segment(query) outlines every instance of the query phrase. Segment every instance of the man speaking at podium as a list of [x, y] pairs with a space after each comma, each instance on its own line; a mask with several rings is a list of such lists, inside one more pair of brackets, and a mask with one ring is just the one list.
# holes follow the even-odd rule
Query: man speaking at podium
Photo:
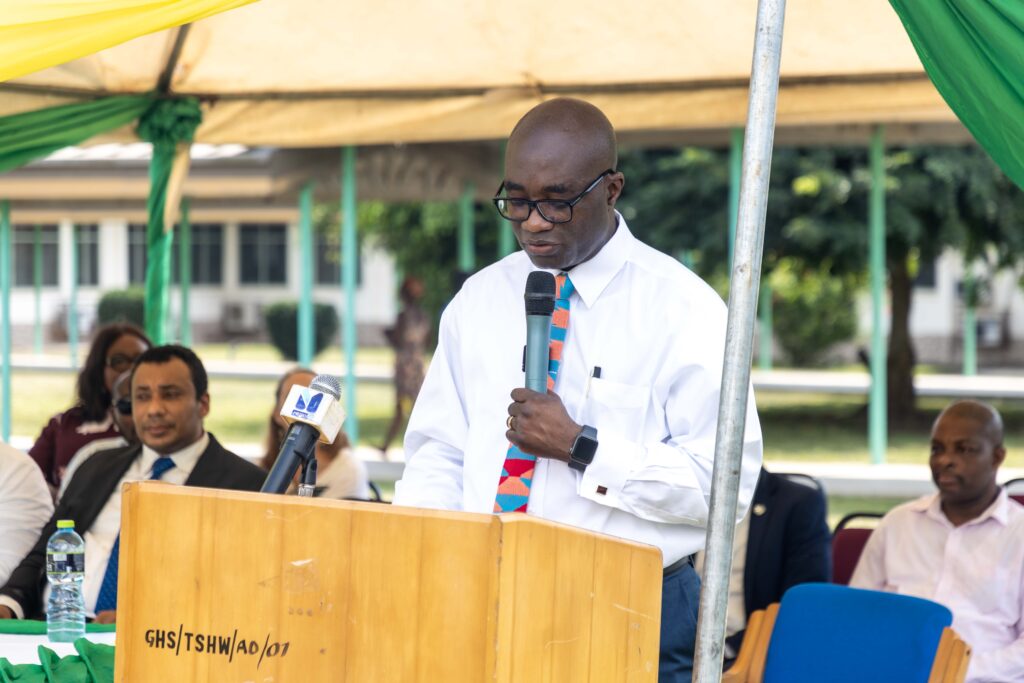
[[[472, 276], [445, 310], [440, 323], [439, 344], [410, 419], [405, 441], [407, 467], [395, 493], [394, 504], [480, 512], [526, 512], [543, 518], [659, 547], [663, 552], [664, 573], [659, 681], [690, 681], [700, 585], [690, 558], [705, 544], [726, 324], [726, 306], [712, 289], [681, 264], [635, 239], [615, 206], [626, 181], [618, 170], [614, 129], [602, 112], [587, 102], [557, 98], [536, 106], [519, 121], [508, 140], [504, 179], [494, 203], [510, 224], [522, 249]], [[548, 393], [523, 388], [524, 286], [530, 273], [540, 268], [556, 276], [556, 308], [552, 317]], [[752, 394], [748, 406], [737, 515], [743, 517], [752, 497], [761, 463], [761, 436]]]

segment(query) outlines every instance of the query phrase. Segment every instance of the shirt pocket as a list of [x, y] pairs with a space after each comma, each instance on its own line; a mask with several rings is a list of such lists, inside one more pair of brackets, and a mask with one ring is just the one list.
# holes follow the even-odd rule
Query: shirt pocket
[[651, 386], [626, 384], [592, 377], [585, 405], [585, 422], [598, 430], [599, 441], [602, 430], [617, 434], [631, 441], [641, 441], [644, 433], [644, 427], [651, 398]]

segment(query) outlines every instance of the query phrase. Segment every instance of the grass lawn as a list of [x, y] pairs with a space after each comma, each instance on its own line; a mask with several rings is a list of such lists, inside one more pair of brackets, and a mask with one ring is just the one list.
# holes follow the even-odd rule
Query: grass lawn
[[[207, 428], [223, 442], [242, 443], [262, 443], [265, 437], [267, 424], [275, 399], [275, 381], [258, 379], [248, 380], [210, 378], [211, 412], [206, 422]], [[73, 401], [75, 375], [70, 372], [18, 372], [12, 373], [12, 395], [18, 398], [12, 402], [12, 434], [19, 436], [37, 436], [51, 416], [67, 408]], [[357, 394], [361, 442], [375, 444], [381, 441], [390, 422], [394, 397], [393, 388], [388, 384], [367, 384], [358, 387]]]
[[[765, 460], [820, 462], [833, 461], [869, 463], [866, 410], [862, 397], [809, 394], [760, 393], [757, 398], [765, 444]], [[261, 443], [273, 401], [273, 380], [212, 378], [210, 388], [212, 408], [207, 425], [223, 442]], [[15, 371], [13, 375], [13, 435], [35, 437], [50, 416], [67, 408], [72, 403], [75, 375], [71, 372], [47, 372]], [[926, 463], [931, 420], [947, 402], [942, 399], [919, 399], [919, 417], [910, 427], [890, 430], [888, 461], [894, 463]], [[358, 387], [357, 396], [361, 443], [379, 444], [390, 420], [394, 397], [391, 385], [366, 383]], [[1024, 401], [1004, 401], [995, 403], [1003, 415], [1006, 426], [1009, 467], [1024, 467], [1024, 453], [1017, 449], [1024, 441]], [[238, 346], [238, 359], [277, 358], [270, 346]], [[389, 364], [391, 351], [385, 349], [360, 350], [360, 362]], [[228, 357], [230, 350], [226, 344], [199, 347], [203, 358]], [[329, 351], [322, 360], [331, 360]]]
[[[255, 343], [237, 344], [219, 343], [217, 344], [202, 344], [192, 347], [203, 360], [281, 361], [281, 355], [273, 345], [268, 343]], [[357, 364], [383, 365], [389, 367], [394, 365], [394, 351], [388, 347], [365, 347], [357, 349], [356, 358]], [[333, 345], [319, 353], [314, 363], [341, 363], [345, 359], [339, 345]]]
[[[867, 415], [864, 399], [856, 396], [786, 393], [759, 393], [757, 401], [764, 439], [766, 460], [822, 462], [870, 462], [867, 440]], [[912, 426], [890, 430], [887, 462], [922, 464], [927, 462], [931, 423], [948, 400], [927, 398], [917, 400], [918, 414]], [[992, 403], [1001, 413], [1004, 420], [1008, 453], [1006, 467], [1024, 467], [1024, 456], [1019, 445], [1024, 443], [1024, 401], [996, 401]]]

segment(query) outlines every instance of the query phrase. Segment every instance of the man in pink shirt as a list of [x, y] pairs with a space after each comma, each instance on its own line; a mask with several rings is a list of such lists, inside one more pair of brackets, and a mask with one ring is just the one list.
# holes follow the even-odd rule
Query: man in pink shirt
[[850, 583], [854, 587], [888, 591], [925, 598], [944, 604], [954, 613], [953, 629], [973, 648], [967, 683], [1006, 683], [1024, 680], [1024, 508], [1008, 498], [1006, 491], [996, 483], [997, 470], [1006, 457], [1001, 416], [991, 406], [975, 401], [960, 401], [947, 406], [932, 428], [930, 466], [938, 493], [901, 505], [887, 514], [867, 543]]

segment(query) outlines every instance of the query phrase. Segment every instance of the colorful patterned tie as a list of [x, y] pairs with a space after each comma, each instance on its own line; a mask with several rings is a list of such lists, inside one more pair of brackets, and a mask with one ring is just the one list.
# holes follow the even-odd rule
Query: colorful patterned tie
[[[537, 457], [523, 452], [510, 443], [500, 478], [493, 511], [497, 513], [504, 512], [526, 512]], [[560, 365], [569, 319], [569, 299], [575, 288], [565, 272], [556, 277], [556, 290], [557, 296], [550, 331], [549, 364], [547, 388], [553, 390]]]
[[[95, 608], [95, 613], [99, 615], [100, 611], [115, 610], [117, 605], [117, 591], [120, 535], [118, 534], [110, 554]], [[160, 480], [164, 473], [175, 466], [174, 461], [168, 457], [160, 457], [154, 462], [151, 480]]]

